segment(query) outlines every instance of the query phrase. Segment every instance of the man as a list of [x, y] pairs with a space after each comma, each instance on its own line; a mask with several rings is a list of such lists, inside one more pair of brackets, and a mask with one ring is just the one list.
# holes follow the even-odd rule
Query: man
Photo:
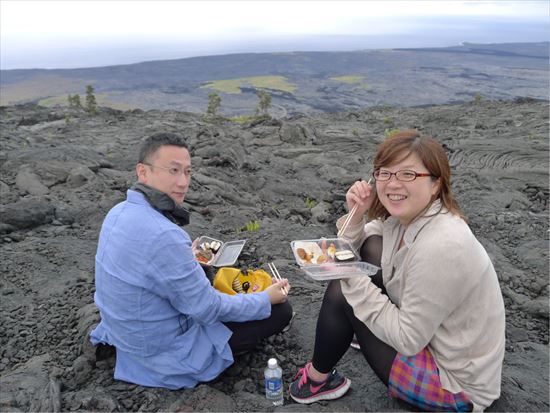
[[258, 341], [282, 330], [291, 321], [292, 309], [283, 290], [289, 291], [290, 285], [286, 279], [272, 285], [261, 293], [229, 295], [216, 291], [210, 284], [203, 270], [195, 258], [190, 237], [180, 226], [188, 223], [188, 212], [181, 206], [190, 185], [191, 161], [188, 146], [181, 136], [171, 133], [158, 133], [148, 138], [141, 149], [136, 170], [138, 181], [127, 193], [127, 199], [114, 207], [107, 215], [101, 229], [96, 257], [96, 290], [94, 298], [101, 314], [101, 322], [91, 333], [92, 344], [107, 344], [117, 347], [114, 378], [142, 385], [174, 389], [194, 387], [197, 383], [212, 380], [233, 363], [233, 352], [253, 349]]

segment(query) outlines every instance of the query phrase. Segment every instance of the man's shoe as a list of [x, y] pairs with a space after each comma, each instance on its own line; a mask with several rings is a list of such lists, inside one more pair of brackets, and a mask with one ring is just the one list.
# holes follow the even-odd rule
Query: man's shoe
[[351, 384], [351, 381], [334, 370], [330, 373], [325, 381], [321, 382], [314, 382], [308, 375], [308, 371], [311, 363], [309, 363], [299, 370], [290, 386], [289, 392], [291, 397], [297, 402], [303, 404], [308, 404], [323, 400], [330, 400], [342, 397], [348, 390]]
[[297, 312], [293, 311], [292, 314], [291, 318], [288, 323], [282, 330], [281, 332], [284, 333], [286, 333], [291, 327], [293, 321], [295, 317], [296, 313]]

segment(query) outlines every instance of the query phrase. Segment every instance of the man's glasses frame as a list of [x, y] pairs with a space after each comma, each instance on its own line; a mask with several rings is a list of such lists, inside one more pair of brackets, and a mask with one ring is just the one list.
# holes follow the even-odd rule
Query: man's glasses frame
[[152, 167], [162, 169], [168, 171], [169, 174], [173, 176], [180, 176], [185, 174], [189, 174], [191, 173], [186, 173], [185, 169], [181, 167], [176, 167], [174, 166], [170, 167], [166, 167], [143, 162], [143, 164]]

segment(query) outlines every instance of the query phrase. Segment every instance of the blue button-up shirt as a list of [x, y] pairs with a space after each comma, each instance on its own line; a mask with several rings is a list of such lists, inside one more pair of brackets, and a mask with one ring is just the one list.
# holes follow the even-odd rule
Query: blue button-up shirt
[[101, 229], [96, 257], [95, 279], [96, 283], [95, 302], [100, 311], [101, 322], [91, 333], [92, 344], [107, 343], [116, 346], [117, 352], [114, 378], [142, 385], [174, 389], [194, 386], [199, 382], [212, 380], [234, 362], [228, 341], [232, 333], [222, 322], [230, 321], [241, 322], [268, 318], [272, 312], [268, 293], [228, 295], [219, 292], [212, 287], [194, 256], [189, 235], [151, 206], [141, 193], [129, 189], [126, 201], [115, 206], [107, 215]]

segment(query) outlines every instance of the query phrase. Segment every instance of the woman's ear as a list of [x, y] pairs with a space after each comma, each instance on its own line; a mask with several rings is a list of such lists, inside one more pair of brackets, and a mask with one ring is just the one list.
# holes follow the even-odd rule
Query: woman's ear
[[441, 178], [438, 178], [434, 181], [432, 181], [432, 192], [431, 190], [432, 197], [437, 198], [440, 193], [441, 187]]

